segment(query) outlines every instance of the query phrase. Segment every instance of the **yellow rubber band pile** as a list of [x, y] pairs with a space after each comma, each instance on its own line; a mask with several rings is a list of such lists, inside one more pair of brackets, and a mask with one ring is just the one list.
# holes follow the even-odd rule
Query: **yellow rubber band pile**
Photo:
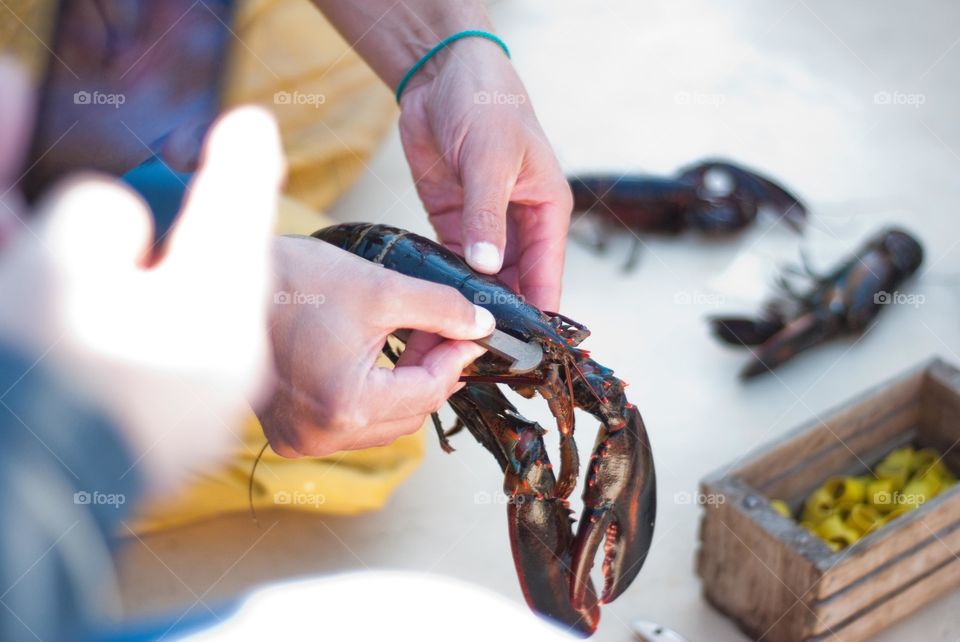
[[[873, 474], [853, 477], [837, 477], [829, 479], [806, 499], [799, 517], [800, 524], [824, 540], [832, 550], [838, 551], [852, 544], [865, 535], [928, 501], [956, 483], [956, 478], [945, 466], [939, 453], [931, 448], [916, 450], [909, 446], [892, 451], [875, 467]], [[776, 499], [771, 501], [772, 507], [786, 517], [794, 518], [786, 502]]]

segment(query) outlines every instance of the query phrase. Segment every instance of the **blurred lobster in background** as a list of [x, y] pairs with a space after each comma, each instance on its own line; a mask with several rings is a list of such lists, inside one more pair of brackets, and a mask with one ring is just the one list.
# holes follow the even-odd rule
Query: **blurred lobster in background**
[[710, 320], [715, 336], [727, 343], [740, 346], [757, 346], [750, 361], [740, 373], [742, 378], [749, 378], [777, 367], [802, 351], [840, 335], [862, 333], [895, 294], [894, 290], [917, 270], [923, 259], [923, 249], [919, 241], [903, 229], [887, 228], [871, 238], [859, 252], [826, 276], [817, 276], [806, 265], [803, 272], [813, 283], [805, 292], [798, 292], [784, 276], [780, 277], [779, 284], [787, 296], [767, 304], [765, 312], [760, 318], [716, 317]]
[[597, 245], [601, 249], [612, 232], [626, 227], [635, 233], [626, 269], [633, 267], [639, 254], [640, 233], [678, 234], [688, 229], [697, 230], [711, 236], [729, 235], [740, 231], [753, 223], [761, 209], [767, 208], [795, 230], [801, 230], [806, 218], [806, 209], [799, 199], [771, 180], [741, 166], [722, 160], [707, 160], [683, 170], [675, 177], [605, 174], [568, 177], [574, 200], [574, 210], [589, 213], [597, 217], [600, 227]]
[[[322, 229], [312, 236], [401, 273], [457, 288], [468, 299], [492, 311], [499, 329], [525, 342], [536, 342], [545, 355], [537, 369], [523, 374], [511, 373], [508, 361], [487, 352], [464, 373], [465, 386], [448, 400], [462, 426], [493, 454], [505, 475], [504, 486], [508, 498], [508, 528], [515, 564], [525, 598], [531, 608], [576, 633], [589, 636], [599, 623], [599, 606], [617, 598], [637, 576], [651, 544], [656, 508], [655, 478], [651, 451], [642, 417], [624, 394], [625, 384], [578, 346], [590, 333], [585, 327], [556, 313], [543, 312], [530, 305], [496, 278], [475, 273], [461, 258], [434, 241], [400, 229], [374, 224], [344, 224]], [[583, 490], [584, 511], [575, 535], [567, 498], [577, 484], [579, 460], [573, 436], [575, 407], [588, 412], [601, 422]], [[538, 394], [546, 400], [560, 430], [560, 471], [555, 476], [542, 439], [543, 428], [521, 416], [496, 384], [503, 383], [527, 398]], [[604, 585], [598, 596], [589, 577], [597, 552], [602, 548]], [[439, 419], [433, 418], [445, 450], [449, 449]], [[399, 355], [387, 344], [384, 351], [394, 360]]]

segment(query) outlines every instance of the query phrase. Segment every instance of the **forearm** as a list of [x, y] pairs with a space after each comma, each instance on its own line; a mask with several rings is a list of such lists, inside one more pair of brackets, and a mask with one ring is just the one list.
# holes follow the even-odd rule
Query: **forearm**
[[[341, 0], [314, 0], [314, 2], [346, 39], [373, 68], [389, 87], [395, 88], [405, 73], [431, 48], [444, 38], [457, 32], [469, 29], [490, 30], [491, 26], [484, 5], [478, 0], [451, 2], [447, 0], [408, 0], [399, 3], [394, 0], [366, 0], [362, 2], [345, 2]], [[497, 46], [492, 43], [472, 43], [468, 46]], [[429, 66], [423, 70], [429, 76]]]

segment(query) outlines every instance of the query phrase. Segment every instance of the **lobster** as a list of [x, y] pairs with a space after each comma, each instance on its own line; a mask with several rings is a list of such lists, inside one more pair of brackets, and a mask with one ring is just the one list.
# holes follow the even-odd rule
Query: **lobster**
[[782, 274], [777, 283], [787, 296], [768, 303], [764, 314], [757, 318], [733, 317], [716, 317], [709, 319], [715, 336], [726, 343], [741, 346], [756, 346], [751, 359], [740, 373], [741, 378], [749, 378], [776, 368], [800, 352], [835, 337], [845, 334], [855, 335], [862, 333], [890, 300], [893, 291], [919, 268], [923, 260], [923, 248], [917, 239], [903, 229], [887, 228], [870, 238], [863, 248], [827, 275], [817, 275], [805, 264], [803, 272], [813, 282], [806, 292], [798, 292]]
[[[753, 222], [762, 208], [768, 208], [793, 229], [801, 231], [806, 218], [806, 208], [800, 200], [775, 182], [753, 171], [727, 161], [707, 160], [682, 170], [674, 178], [645, 175], [588, 175], [568, 177], [574, 200], [574, 210], [595, 215], [600, 223], [598, 248], [603, 248], [611, 230], [624, 226], [636, 233], [654, 233], [676, 235], [688, 229], [698, 230], [709, 236], [725, 236], [741, 231]], [[626, 268], [633, 268], [639, 253], [640, 239], [635, 233]]]
[[[495, 277], [476, 273], [457, 254], [429, 239], [391, 226], [355, 223], [331, 226], [315, 232], [312, 236], [403, 274], [454, 287], [494, 315], [498, 329], [524, 341], [538, 343], [545, 355], [537, 369], [523, 374], [510, 373], [508, 361], [487, 352], [460, 377], [466, 385], [447, 400], [457, 417], [457, 426], [445, 433], [435, 415], [434, 420], [444, 450], [449, 450], [446, 437], [464, 426], [494, 456], [504, 475], [504, 489], [508, 497], [508, 529], [515, 565], [525, 599], [532, 610], [577, 634], [590, 635], [599, 623], [599, 606], [618, 598], [637, 576], [651, 545], [656, 507], [655, 475], [650, 445], [641, 414], [624, 396], [624, 383], [577, 346], [590, 335], [585, 327], [560, 314], [541, 311], [525, 301]], [[574, 535], [568, 498], [576, 486], [580, 469], [574, 437], [574, 408], [581, 408], [601, 422], [583, 490], [584, 510]], [[560, 438], [560, 469], [555, 475], [542, 438], [544, 428], [520, 415], [496, 384], [505, 384], [526, 398], [541, 395], [557, 422]], [[589, 575], [602, 546], [604, 585], [598, 595]], [[387, 344], [384, 352], [395, 360], [395, 351]]]

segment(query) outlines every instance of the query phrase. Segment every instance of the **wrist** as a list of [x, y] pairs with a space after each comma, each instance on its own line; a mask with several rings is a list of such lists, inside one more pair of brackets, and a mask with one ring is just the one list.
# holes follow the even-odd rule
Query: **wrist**
[[471, 84], [482, 86], [487, 84], [485, 79], [502, 78], [504, 73], [512, 73], [512, 65], [505, 46], [501, 42], [483, 37], [470, 36], [459, 39], [440, 49], [412, 74], [404, 86], [398, 88], [401, 107], [404, 96], [413, 93], [419, 88], [430, 85], [442, 77], [462, 77], [468, 80], [475, 80]]
[[445, 2], [441, 0], [409, 0], [399, 3], [392, 0], [369, 0], [363, 3], [344, 2], [340, 0], [313, 0], [329, 19], [391, 89], [395, 89], [407, 71], [426, 53], [444, 38], [467, 29], [491, 30], [491, 26], [483, 3], [479, 0], [466, 0], [459, 2]]

